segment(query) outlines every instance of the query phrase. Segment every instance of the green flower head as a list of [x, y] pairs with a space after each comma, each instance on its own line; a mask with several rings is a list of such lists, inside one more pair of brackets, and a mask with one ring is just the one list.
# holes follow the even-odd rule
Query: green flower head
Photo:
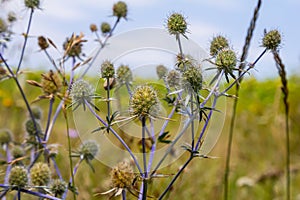
[[178, 13], [172, 13], [168, 18], [167, 22], [167, 26], [168, 30], [171, 35], [176, 35], [180, 34], [185, 35], [185, 34], [187, 31], [187, 23], [185, 18], [182, 14]]
[[281, 43], [281, 35], [278, 30], [274, 29], [275, 30], [272, 30], [266, 33], [265, 34], [262, 41], [262, 46], [270, 50], [276, 50], [279, 46]]

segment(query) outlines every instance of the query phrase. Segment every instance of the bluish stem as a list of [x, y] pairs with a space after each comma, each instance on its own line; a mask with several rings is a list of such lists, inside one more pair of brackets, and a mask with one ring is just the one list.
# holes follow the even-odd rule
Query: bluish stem
[[190, 124], [195, 118], [195, 116], [193, 116], [189, 118], [187, 122], [186, 121], [183, 128], [177, 136], [170, 145], [168, 149], [166, 151], [164, 155], [157, 165], [156, 166], [150, 176], [151, 178], [154, 175], [165, 159], [169, 154], [172, 150], [172, 149], [177, 142], [183, 135], [188, 128]]
[[141, 199], [145, 200], [147, 197], [147, 188], [148, 184], [147, 182], [148, 174], [147, 169], [146, 146], [145, 136], [146, 118], [144, 117], [143, 116], [141, 120], [142, 122], [142, 145], [143, 161], [144, 168], [143, 181], [143, 190], [142, 195], [143, 193], [143, 198]]
[[33, 16], [34, 11], [33, 7], [30, 12], [29, 20], [28, 23], [27, 30], [24, 36], [24, 43], [22, 49], [21, 54], [18, 65], [16, 73], [17, 75], [19, 71], [22, 63], [25, 51], [28, 38], [28, 36], [30, 29]]
[[97, 114], [89, 103], [85, 99], [85, 102], [84, 102], [92, 113], [97, 119], [98, 120], [106, 127], [109, 128], [109, 129], [124, 147], [128, 152], [134, 161], [136, 166], [137, 166], [138, 169], [140, 174], [143, 175], [143, 171], [138, 162], [136, 158], [131, 150], [125, 142], [112, 127], [109, 127], [107, 123]]
[[[11, 164], [8, 164], [6, 171], [4, 182], [4, 184], [8, 184], [9, 180], [9, 174], [11, 170], [12, 166]], [[9, 150], [9, 146], [7, 143], [6, 148], [6, 157], [7, 163], [10, 163], [12, 159], [11, 157], [10, 148]]]
[[120, 20], [119, 18], [118, 18], [115, 23], [109, 34], [107, 36], [100, 47], [97, 51], [95, 55], [85, 70], [82, 74], [78, 79], [78, 80], [82, 79], [93, 65], [96, 59], [100, 53], [107, 43], [108, 39], [112, 36], [112, 34]]

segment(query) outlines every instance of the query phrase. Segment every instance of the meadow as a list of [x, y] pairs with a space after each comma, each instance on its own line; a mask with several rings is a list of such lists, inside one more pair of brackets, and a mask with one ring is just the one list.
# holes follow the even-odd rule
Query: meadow
[[[225, 199], [300, 199], [299, 130], [300, 110], [299, 99], [300, 79], [298, 75], [287, 76], [286, 67], [280, 53], [282, 37], [278, 29], [265, 30], [261, 42], [261, 52], [255, 60], [248, 62], [247, 57], [262, 2], [258, 0], [251, 19], [241, 55], [237, 54], [227, 38], [219, 33], [211, 38], [209, 53], [200, 59], [201, 49], [195, 50], [192, 43], [188, 43], [188, 26], [187, 17], [177, 11], [169, 14], [165, 23], [166, 32], [159, 32], [159, 37], [171, 38], [173, 49], [166, 47], [165, 52], [172, 52], [172, 67], [159, 63], [155, 67], [157, 78], [138, 77], [131, 65], [120, 63], [116, 59], [133, 52], [131, 48], [124, 52], [119, 51], [123, 45], [117, 46], [115, 60], [105, 59], [99, 64], [96, 76], [88, 74], [103, 51], [115, 47], [109, 43], [117, 26], [127, 20], [128, 6], [123, 0], [112, 4], [112, 16], [116, 20], [112, 25], [104, 21], [100, 26], [90, 23], [90, 30], [94, 35], [98, 50], [88, 58], [83, 52], [87, 40], [83, 33], [73, 34], [60, 46], [46, 36], [30, 36], [31, 21], [34, 17], [34, 11], [40, 9], [40, 0], [25, 0], [24, 4], [29, 14], [29, 19], [26, 32], [21, 34], [23, 38], [18, 64], [14, 66], [6, 52], [15, 36], [11, 29], [17, 17], [14, 13], [8, 13], [7, 19], [0, 18], [0, 112], [1, 116], [0, 125], [0, 173], [1, 199], [123, 199]], [[27, 69], [23, 64], [27, 51], [31, 37], [35, 38], [40, 49], [38, 53], [45, 54], [51, 65], [37, 69]], [[278, 71], [278, 78], [257, 81], [250, 74], [265, 56], [273, 56], [274, 70]], [[49, 49], [58, 50], [59, 58], [52, 57]], [[190, 48], [197, 52], [196, 56], [188, 52]], [[147, 45], [136, 49], [148, 49]], [[123, 39], [120, 43], [130, 41]], [[132, 36], [138, 41], [138, 37]]]

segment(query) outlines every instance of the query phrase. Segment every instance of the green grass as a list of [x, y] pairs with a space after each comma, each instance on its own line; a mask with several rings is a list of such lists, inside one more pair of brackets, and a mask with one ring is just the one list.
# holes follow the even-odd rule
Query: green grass
[[[284, 112], [280, 87], [280, 80], [267, 80], [259, 82], [253, 79], [249, 79], [243, 82], [240, 94], [235, 133], [233, 140], [232, 158], [230, 176], [230, 199], [284, 199], [285, 189], [284, 173], [285, 155]], [[227, 137], [231, 112], [227, 110], [227, 119], [221, 136], [210, 155], [218, 157], [217, 159], [194, 159], [185, 172], [178, 180], [169, 194], [169, 199], [222, 199], [223, 174], [225, 163]], [[25, 131], [24, 122], [28, 114], [20, 95], [12, 80], [7, 80], [0, 83], [0, 113], [1, 117], [0, 128], [9, 128], [14, 134], [16, 141], [22, 142]], [[290, 137], [291, 145], [291, 167], [294, 171], [291, 175], [291, 199], [299, 198], [300, 178], [300, 153], [299, 149], [300, 133], [300, 106], [299, 101], [300, 77], [290, 77], [289, 81], [291, 113], [290, 111], [291, 133]], [[94, 159], [93, 164], [96, 170], [95, 175], [86, 164], [81, 165], [75, 179], [79, 192], [79, 199], [92, 199], [94, 192], [103, 192], [109, 189], [109, 173], [110, 169]], [[59, 148], [60, 153], [57, 157], [58, 163], [61, 169], [68, 169], [67, 154], [67, 145], [66, 128], [61, 114], [51, 136], [50, 143], [57, 143], [62, 144]], [[149, 187], [150, 195], [157, 196], [166, 186], [172, 177], [154, 179]], [[38, 89], [23, 83], [29, 101], [33, 101], [42, 91]], [[266, 175], [266, 179], [251, 186], [238, 186], [237, 181], [242, 177], [248, 177], [254, 180], [261, 179]], [[34, 104], [43, 108], [43, 119], [46, 118], [48, 107], [47, 99]], [[179, 165], [160, 170], [161, 173], [175, 173]], [[39, 73], [34, 74], [28, 74], [28, 79], [39, 79]], [[69, 170], [64, 170], [63, 174], [64, 180], [69, 180]], [[72, 143], [76, 148], [80, 143], [79, 139], [72, 139]], [[232, 99], [227, 99], [227, 108], [231, 108]], [[103, 195], [94, 199], [107, 199], [107, 196]], [[1, 168], [5, 173], [5, 164]], [[267, 176], [273, 172], [273, 176]], [[136, 199], [132, 195], [130, 199]], [[26, 197], [21, 199], [31, 199]]]

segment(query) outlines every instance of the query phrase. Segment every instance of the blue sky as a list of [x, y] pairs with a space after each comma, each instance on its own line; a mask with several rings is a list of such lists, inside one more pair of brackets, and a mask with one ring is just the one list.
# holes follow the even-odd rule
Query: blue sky
[[[209, 42], [214, 35], [221, 33], [228, 37], [233, 48], [240, 56], [246, 33], [256, 2], [252, 0], [159, 0], [129, 0], [125, 1], [128, 5], [129, 10], [128, 15], [128, 21], [122, 21], [116, 30], [115, 35], [116, 35], [139, 28], [154, 27], [163, 28], [168, 15], [173, 12], [179, 12], [185, 15], [189, 24], [189, 32], [188, 37], [207, 51], [209, 48]], [[42, 10], [37, 10], [34, 14], [31, 32], [31, 36], [36, 36], [43, 35], [50, 38], [60, 47], [67, 37], [73, 33], [78, 33], [83, 32], [88, 40], [93, 40], [93, 36], [89, 29], [89, 25], [93, 23], [100, 25], [103, 20], [113, 24], [114, 18], [110, 17], [112, 12], [111, 10], [112, 6], [116, 1], [92, 0], [78, 1], [80, 0], [41, 0], [41, 6]], [[300, 19], [300, 0], [273, 0], [271, 1], [263, 1], [254, 37], [248, 59], [249, 62], [253, 61], [260, 53], [263, 49], [259, 46], [263, 35], [263, 30], [277, 28], [283, 34], [283, 42], [280, 52], [288, 70], [288, 74], [299, 73], [300, 61], [300, 41], [299, 43], [300, 30], [297, 19]], [[22, 0], [11, 0], [6, 3], [1, 3], [0, 10], [5, 10], [0, 15], [12, 10], [18, 14], [19, 21], [15, 26], [14, 30], [17, 34], [15, 36], [17, 42], [12, 44], [14, 50], [7, 51], [7, 55], [16, 55], [15, 48], [19, 48], [21, 39], [20, 33], [25, 32], [29, 11], [25, 9]], [[274, 77], [277, 73], [271, 54], [269, 54], [258, 63], [257, 70], [251, 72], [256, 78]], [[50, 64], [38, 51], [35, 38], [29, 40], [30, 47], [27, 52], [26, 60], [27, 66], [44, 66]], [[85, 48], [86, 53], [96, 46], [92, 41]]]

